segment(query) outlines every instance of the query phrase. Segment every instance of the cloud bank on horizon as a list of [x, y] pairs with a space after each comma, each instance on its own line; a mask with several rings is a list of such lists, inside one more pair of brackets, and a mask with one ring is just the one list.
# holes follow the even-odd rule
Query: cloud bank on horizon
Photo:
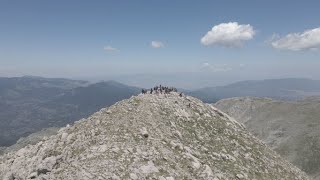
[[228, 23], [222, 23], [218, 25], [213, 26], [213, 28], [209, 31], [208, 31], [206, 35], [201, 38], [201, 43], [206, 46], [213, 45], [227, 47], [241, 47], [245, 41], [251, 40], [254, 36], [255, 35], [255, 31], [251, 25], [249, 24], [238, 24], [238, 22], [230, 22]]
[[232, 67], [227, 64], [211, 64], [207, 62], [205, 62], [204, 64], [203, 62], [201, 69], [202, 71], [211, 72], [222, 72], [231, 71], [232, 69]]

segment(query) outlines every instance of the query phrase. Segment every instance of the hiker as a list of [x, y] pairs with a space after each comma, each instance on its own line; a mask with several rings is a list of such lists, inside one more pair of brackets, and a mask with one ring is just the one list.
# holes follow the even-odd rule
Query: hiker
[[181, 97], [182, 97], [182, 92], [178, 95]]
[[151, 87], [150, 92], [151, 95], [153, 93], [153, 89]]

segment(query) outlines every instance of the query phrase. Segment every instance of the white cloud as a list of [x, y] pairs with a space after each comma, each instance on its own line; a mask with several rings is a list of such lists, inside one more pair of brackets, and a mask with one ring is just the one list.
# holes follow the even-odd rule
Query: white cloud
[[118, 52], [119, 50], [111, 46], [105, 46], [104, 49], [105, 51], [112, 52]]
[[236, 22], [231, 22], [227, 23], [222, 23], [213, 27], [206, 35], [201, 38], [201, 43], [206, 46], [211, 45], [215, 45], [227, 47], [238, 47], [242, 46], [243, 42], [252, 39], [255, 34], [253, 27], [249, 24], [244, 25], [240, 25]]
[[201, 70], [203, 71], [218, 72], [223, 72], [232, 70], [232, 68], [227, 64], [211, 64], [207, 62], [206, 62], [202, 64]]
[[162, 42], [158, 41], [152, 41], [151, 44], [152, 47], [155, 48], [163, 48], [164, 46], [164, 44]]
[[320, 28], [314, 28], [316, 29], [307, 30], [302, 33], [292, 33], [288, 34], [284, 37], [281, 38], [279, 37], [275, 39], [271, 42], [272, 47], [276, 49], [287, 50], [295, 51], [308, 50], [316, 50], [320, 49]]

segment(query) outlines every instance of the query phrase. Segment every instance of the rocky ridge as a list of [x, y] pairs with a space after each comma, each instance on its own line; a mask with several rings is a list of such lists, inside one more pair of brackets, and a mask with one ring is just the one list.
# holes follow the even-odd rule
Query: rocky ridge
[[156, 179], [163, 180], [186, 179], [210, 179], [214, 180], [231, 179], [307, 179], [306, 175], [300, 170], [283, 159], [259, 140], [246, 131], [244, 126], [209, 104], [205, 104], [196, 98], [185, 96], [181, 97], [176, 93], [169, 94], [149, 94], [134, 96], [129, 99], [121, 101], [110, 107], [102, 109], [88, 118], [77, 121], [74, 125], [65, 127], [59, 130], [58, 134], [45, 139], [34, 145], [29, 145], [16, 152], [10, 152], [0, 157], [0, 179], [8, 180], [19, 179], [112, 179], [116, 180], [123, 179]]

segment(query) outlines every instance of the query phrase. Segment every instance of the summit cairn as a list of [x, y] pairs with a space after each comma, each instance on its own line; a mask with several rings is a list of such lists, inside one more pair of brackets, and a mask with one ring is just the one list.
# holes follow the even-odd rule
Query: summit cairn
[[304, 173], [294, 166], [283, 159], [260, 141], [247, 132], [244, 126], [212, 106], [190, 96], [185, 96], [180, 97], [178, 92], [173, 91], [160, 95], [156, 93], [161, 90], [153, 90], [153, 94], [147, 93], [138, 95], [119, 102], [108, 108], [103, 108], [88, 118], [80, 120], [73, 125], [60, 129], [57, 135], [52, 136], [34, 145], [30, 145], [17, 151], [0, 156], [0, 179], [6, 180], [21, 179], [44, 179], [48, 180], [61, 179], [83, 179], [142, 180], [146, 179], [167, 180], [194, 179], [211, 180], [238, 179], [251, 179], [264, 180], [277, 179], [300, 180], [308, 179]]

